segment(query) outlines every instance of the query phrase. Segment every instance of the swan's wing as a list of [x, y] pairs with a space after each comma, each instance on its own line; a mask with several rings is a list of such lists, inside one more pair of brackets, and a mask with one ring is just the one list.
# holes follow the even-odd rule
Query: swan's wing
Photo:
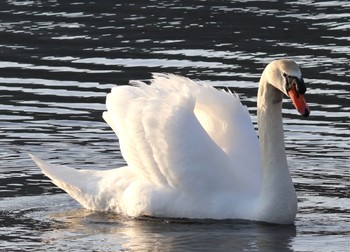
[[167, 186], [196, 191], [200, 189], [217, 190], [235, 185], [235, 178], [231, 168], [231, 163], [225, 152], [215, 143], [202, 126], [195, 115], [196, 97], [190, 92], [189, 79], [171, 75], [156, 74], [151, 86], [139, 82], [137, 86], [122, 86], [113, 88], [106, 101], [107, 110], [103, 116], [106, 121], [118, 135], [122, 154], [129, 166], [140, 179], [155, 186]]
[[248, 183], [253, 186], [252, 190], [259, 190], [261, 183], [262, 173], [259, 144], [257, 136], [248, 111], [247, 107], [242, 105], [238, 95], [223, 91], [219, 91], [211, 86], [203, 84], [200, 89], [192, 85], [192, 92], [195, 93], [196, 101], [195, 113], [201, 124], [217, 145], [221, 147], [231, 160], [234, 165], [232, 166], [238, 179], [244, 184]]

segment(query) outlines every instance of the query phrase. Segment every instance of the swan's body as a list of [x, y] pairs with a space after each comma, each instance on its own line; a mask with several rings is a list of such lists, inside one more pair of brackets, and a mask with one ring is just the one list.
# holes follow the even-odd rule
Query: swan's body
[[309, 111], [303, 99], [304, 90], [300, 69], [292, 60], [278, 60], [269, 64], [264, 71], [260, 80], [258, 96], [258, 117], [260, 144], [246, 108], [241, 103], [237, 95], [217, 90], [208, 85], [200, 85], [186, 78], [164, 74], [156, 74], [150, 86], [137, 81], [136, 86], [122, 86], [113, 88], [106, 101], [107, 111], [102, 116], [119, 137], [121, 152], [129, 166], [106, 171], [76, 170], [68, 167], [52, 165], [33, 156], [34, 161], [55, 184], [64, 190], [86, 208], [99, 211], [112, 211], [130, 216], [147, 215], [161, 217], [208, 218], [219, 219], [245, 219], [275, 223], [288, 224], [294, 221], [297, 208], [297, 199], [287, 164], [284, 145], [281, 108], [283, 94], [289, 94], [298, 110], [307, 117]]

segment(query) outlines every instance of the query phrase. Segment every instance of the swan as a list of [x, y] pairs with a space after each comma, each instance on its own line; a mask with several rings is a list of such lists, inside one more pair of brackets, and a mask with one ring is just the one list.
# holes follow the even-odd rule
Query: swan
[[243, 106], [237, 94], [217, 89], [207, 84], [200, 84], [187, 78], [171, 74], [154, 74], [150, 85], [137, 81], [132, 81], [131, 85], [113, 87], [106, 99], [107, 111], [103, 113], [103, 118], [118, 136], [122, 155], [128, 166], [109, 170], [79, 170], [64, 166], [51, 164], [31, 155], [44, 174], [85, 208], [97, 211], [111, 211], [131, 217], [144, 216], [205, 219], [241, 219], [280, 224], [293, 224], [297, 210], [297, 198], [288, 167], [285, 151], [282, 118], [282, 100], [284, 95], [289, 97], [299, 113], [304, 116], [308, 116], [310, 112], [303, 96], [306, 90], [300, 69], [294, 61], [286, 59], [271, 61], [264, 69], [260, 79], [257, 98], [258, 132], [257, 136], [246, 106]]

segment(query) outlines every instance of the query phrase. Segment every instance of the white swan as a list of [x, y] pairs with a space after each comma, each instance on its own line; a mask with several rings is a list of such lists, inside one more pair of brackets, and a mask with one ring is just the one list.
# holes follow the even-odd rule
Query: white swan
[[297, 109], [304, 117], [310, 114], [303, 96], [306, 90], [299, 68], [295, 62], [290, 60], [276, 60], [269, 64], [262, 73], [258, 93], [258, 114], [259, 140], [255, 132], [246, 107], [241, 104], [238, 95], [218, 90], [208, 85], [201, 85], [186, 78], [169, 74], [155, 74], [150, 86], [136, 81], [133, 86], [119, 86], [113, 88], [106, 101], [107, 111], [103, 115], [105, 120], [119, 137], [121, 152], [129, 166], [105, 171], [78, 170], [63, 166], [49, 164], [34, 156], [32, 158], [53, 183], [64, 190], [86, 208], [99, 211], [112, 211], [130, 216], [147, 215], [161, 217], [208, 218], [219, 219], [244, 219], [283, 224], [293, 223], [297, 209], [297, 198], [287, 165], [284, 143], [281, 108], [283, 95], [289, 96]]

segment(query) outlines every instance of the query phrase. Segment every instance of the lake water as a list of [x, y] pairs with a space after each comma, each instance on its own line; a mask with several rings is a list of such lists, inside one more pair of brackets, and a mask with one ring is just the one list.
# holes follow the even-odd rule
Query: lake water
[[[345, 251], [350, 249], [350, 133], [349, 128], [350, 118], [350, 5], [348, 1], [200, 1], [188, 0], [120, 2], [114, 1], [7, 0], [0, 2], [0, 228], [0, 251]], [[28, 156], [29, 151], [53, 163], [66, 164], [76, 168], [103, 169], [118, 167], [124, 164], [115, 135], [104, 122], [101, 115], [104, 109], [105, 96], [114, 84], [127, 84], [130, 79], [148, 80], [153, 72], [175, 73], [210, 82], [219, 87], [228, 87], [240, 94], [243, 103], [248, 106], [254, 122], [256, 122], [256, 94], [259, 77], [265, 65], [272, 60], [287, 56], [300, 64], [308, 89], [306, 98], [312, 111], [309, 118], [300, 117], [290, 103], [286, 102], [283, 109], [286, 147], [289, 165], [299, 200], [299, 211], [294, 226], [278, 226], [236, 221], [198, 221], [144, 218], [137, 221], [113, 214], [87, 211], [44, 177]]]

